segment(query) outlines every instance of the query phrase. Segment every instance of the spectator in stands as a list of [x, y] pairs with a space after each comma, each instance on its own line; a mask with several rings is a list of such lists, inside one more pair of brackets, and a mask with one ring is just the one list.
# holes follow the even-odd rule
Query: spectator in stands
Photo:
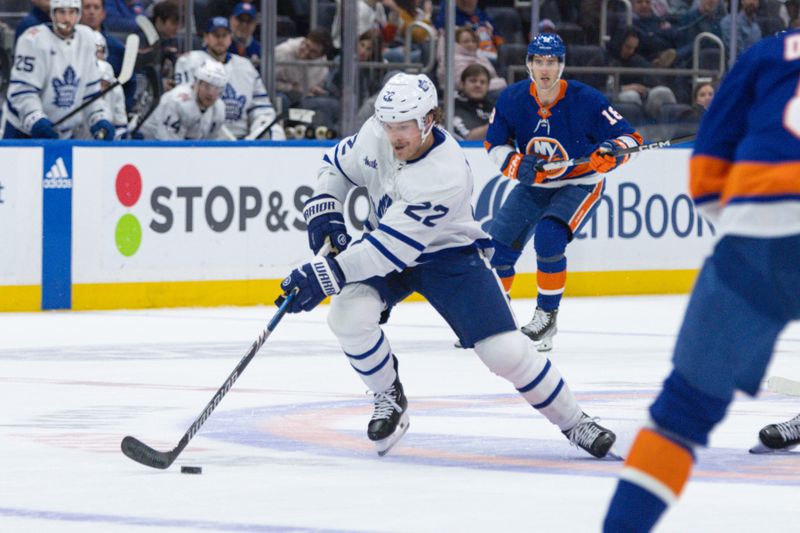
[[[635, 103], [643, 107], [644, 111], [652, 118], [658, 118], [661, 107], [666, 103], [676, 103], [676, 98], [671, 89], [663, 84], [666, 81], [656, 76], [628, 75], [620, 75], [620, 91], [614, 100], [618, 101]], [[617, 37], [611, 41], [609, 46], [610, 66], [615, 66], [629, 68], [651, 68], [653, 64], [644, 59], [638, 52], [640, 42], [639, 33], [633, 28], [628, 28]]]
[[[121, 70], [125, 47], [123, 43], [116, 37], [107, 32], [103, 24], [106, 18], [106, 11], [102, 0], [82, 0], [82, 6], [80, 23], [86, 25], [103, 36], [106, 42], [107, 58], [105, 59], [112, 67], [114, 76], [118, 76]], [[126, 109], [132, 108], [136, 89], [136, 80], [132, 78], [123, 87]]]
[[[454, 49], [453, 75], [457, 85], [457, 89], [461, 89], [460, 83], [462, 71], [472, 64], [481, 64], [489, 73], [489, 91], [500, 91], [507, 86], [506, 80], [498, 76], [491, 62], [484, 56], [478, 54], [478, 37], [475, 31], [468, 25], [457, 29], [455, 35], [456, 45]], [[446, 74], [443, 47], [440, 47], [438, 52], [437, 77], [440, 86], [444, 87]]]
[[682, 17], [680, 21], [680, 45], [678, 51], [678, 61], [683, 64], [687, 63], [693, 52], [694, 40], [697, 35], [704, 32], [708, 32], [722, 38], [721, 21], [725, 13], [725, 9], [720, 0], [699, 0], [699, 2]]
[[[757, 14], [759, 7], [759, 0], [741, 0], [739, 7], [740, 9], [737, 18], [737, 56], [741, 54], [748, 48], [763, 38], [761, 29], [757, 22]], [[730, 13], [723, 17], [720, 22], [723, 42], [724, 42], [727, 50], [731, 50], [731, 27], [732, 17]]]
[[152, 16], [152, 22], [159, 36], [159, 41], [161, 60], [160, 73], [164, 92], [171, 90], [175, 85], [174, 77], [176, 65], [181, 48], [177, 37], [180, 25], [180, 12], [177, 0], [164, 0], [154, 5]]
[[[487, 12], [478, 6], [478, 0], [456, 0], [455, 26], [459, 27], [466, 26], [471, 26], [478, 36], [479, 40], [478, 46], [480, 53], [492, 61], [497, 61], [497, 49], [504, 42], [503, 38], [495, 28], [493, 23]], [[435, 21], [435, 26], [440, 30], [444, 28], [445, 20], [445, 10], [441, 8]]]
[[693, 91], [692, 108], [680, 115], [680, 120], [684, 122], [691, 122], [695, 123], [699, 122], [710, 105], [715, 93], [715, 89], [713, 84], [709, 82], [706, 82], [696, 85]]
[[557, 32], [555, 23], [549, 18], [545, 18], [540, 21], [538, 27], [539, 33], [545, 33], [556, 34]]
[[23, 32], [29, 28], [44, 23], [51, 22], [50, 14], [50, 0], [31, 0], [32, 8], [28, 13], [18, 24], [15, 29], [15, 42]]
[[[322, 85], [329, 71], [328, 67], [319, 63], [325, 61], [326, 55], [332, 47], [330, 31], [323, 28], [318, 28], [309, 32], [307, 36], [288, 39], [275, 48], [275, 59], [276, 63], [274, 71], [276, 85], [276, 89], [282, 93], [289, 107], [299, 104], [303, 96], [315, 96], [327, 94]], [[301, 61], [308, 64], [302, 65], [280, 65], [281, 61]]]
[[[421, 22], [426, 24], [433, 28], [431, 17], [433, 7], [431, 0], [384, 0], [383, 4], [389, 10], [387, 26], [384, 31], [384, 38], [388, 44], [383, 54], [384, 60], [392, 62], [400, 62], [404, 61], [405, 36], [407, 29], [412, 23]], [[412, 29], [411, 38], [411, 61], [420, 62], [422, 55], [422, 44], [429, 40], [430, 36], [425, 30], [418, 26]]]
[[[387, 16], [383, 4], [377, 0], [359, 0], [357, 3], [358, 8], [357, 21], [357, 26], [358, 34], [361, 35], [369, 31], [375, 31], [378, 35], [382, 35], [387, 23]], [[337, 49], [341, 47], [340, 23], [341, 13], [341, 0], [336, 0], [337, 8], [332, 24], [331, 31], [332, 44]]]
[[460, 140], [484, 140], [494, 106], [494, 102], [488, 99], [490, 74], [486, 67], [480, 64], [471, 64], [461, 72], [460, 79], [461, 89], [456, 96], [454, 104], [453, 135]]
[[257, 23], [257, 8], [253, 3], [247, 2], [241, 2], [236, 5], [230, 18], [230, 22], [233, 33], [233, 42], [231, 43], [230, 52], [247, 58], [257, 67], [259, 65], [261, 54], [261, 43], [253, 37], [254, 35]]
[[109, 31], [118, 32], [133, 33], [137, 31], [138, 27], [135, 22], [135, 16], [144, 14], [145, 10], [145, 6], [142, 0], [104, 0], [106, 15], [106, 25]]
[[652, 7], [652, 0], [633, 0], [633, 9], [634, 15], [633, 20], [634, 28], [638, 31], [640, 40], [639, 53], [648, 61], [655, 62], [658, 66], [663, 68], [671, 66], [676, 56], [676, 49], [678, 45], [678, 34], [666, 18], [655, 16]]
[[[322, 91], [317, 95], [303, 97], [299, 103], [302, 108], [314, 110], [317, 114], [314, 121], [315, 126], [324, 126], [335, 132], [340, 130], [339, 119], [341, 115], [341, 97], [344, 90], [353, 90], [356, 86], [352, 83], [344, 84], [340, 60], [337, 65], [331, 70], [322, 85]], [[372, 48], [374, 40], [373, 32], [369, 31], [359, 36], [357, 50], [359, 62], [368, 61], [372, 56]], [[357, 101], [361, 102], [369, 96], [371, 87], [369, 70], [364, 69], [358, 69]]]

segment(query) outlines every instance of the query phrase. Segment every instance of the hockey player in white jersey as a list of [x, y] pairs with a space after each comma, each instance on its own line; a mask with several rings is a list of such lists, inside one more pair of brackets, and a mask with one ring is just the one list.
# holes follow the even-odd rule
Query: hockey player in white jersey
[[[125, 95], [122, 86], [118, 85], [105, 94], [101, 99], [106, 108], [115, 129], [114, 139], [121, 139], [126, 136], [128, 129], [128, 122], [125, 104]], [[105, 89], [116, 81], [112, 66], [107, 61], [107, 45], [105, 37], [99, 32], [95, 31], [96, 53], [101, 76], [101, 91]], [[74, 130], [74, 139], [91, 139], [90, 124], [84, 120], [82, 124]]]
[[[434, 124], [438, 97], [434, 86], [426, 75], [397, 74], [383, 87], [375, 102], [375, 115], [363, 125], [358, 134], [341, 141], [325, 154], [315, 190], [304, 209], [311, 249], [318, 254], [327, 240], [339, 252], [336, 256], [319, 257], [293, 271], [282, 283], [283, 294], [276, 303], [291, 295], [288, 312], [308, 311], [333, 294], [328, 323], [355, 371], [374, 394], [374, 412], [366, 433], [382, 456], [401, 438], [409, 426], [408, 403], [398, 375], [398, 360], [380, 326], [391, 307], [415, 291], [423, 295], [447, 321], [464, 347], [473, 348], [489, 370], [511, 382], [524, 399], [551, 421], [574, 443], [595, 457], [606, 457], [616, 436], [583, 413], [558, 370], [518, 332], [516, 321], [500, 283], [481, 251], [490, 239], [473, 217], [471, 201], [473, 177], [463, 151], [448, 133]], [[367, 187], [371, 208], [365, 237], [350, 247], [341, 206], [350, 188]]]
[[[228, 50], [231, 44], [231, 30], [229, 20], [224, 17], [214, 17], [209, 22], [204, 37], [205, 49], [188, 52], [178, 59], [175, 68], [175, 81], [179, 84], [194, 81], [194, 72], [206, 59], [213, 58], [224, 65], [228, 80], [221, 97], [225, 105], [225, 127], [236, 139], [251, 139], [275, 119], [276, 114], [260, 75], [249, 60], [241, 56], [231, 54]], [[275, 124], [270, 129], [270, 135], [273, 140], [284, 140], [285, 135], [280, 125]]]
[[14, 61], [3, 111], [4, 121], [3, 138], [24, 138], [67, 139], [73, 137], [73, 130], [85, 119], [89, 123], [92, 136], [109, 140], [114, 139], [114, 129], [107, 110], [101, 101], [96, 101], [86, 107], [81, 116], [77, 114], [55, 128], [53, 124], [100, 91], [100, 72], [95, 57], [95, 40], [92, 29], [77, 23], [80, 17], [81, 0], [51, 0], [50, 9], [52, 24], [42, 24], [29, 28], [18, 39], [14, 54]]
[[203, 140], [216, 139], [224, 122], [225, 109], [220, 97], [227, 80], [223, 65], [212, 59], [208, 59], [195, 71], [195, 82], [180, 84], [162, 96], [156, 109], [142, 126], [141, 131], [145, 139], [170, 140]]

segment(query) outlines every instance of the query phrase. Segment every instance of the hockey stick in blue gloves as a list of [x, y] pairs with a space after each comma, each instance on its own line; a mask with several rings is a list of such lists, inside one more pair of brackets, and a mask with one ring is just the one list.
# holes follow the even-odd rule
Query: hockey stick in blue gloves
[[[649, 150], [658, 149], [692, 141], [696, 138], [695, 134], [664, 140], [618, 150], [614, 152], [614, 156], [622, 156], [641, 152]], [[541, 165], [537, 165], [537, 171], [545, 171], [554, 170], [562, 168], [586, 163], [590, 161], [590, 156], [583, 157], [560, 161], [556, 161], [545, 163]]]
[[[126, 456], [143, 465], [159, 469], [167, 469], [181, 453], [196, 434], [237, 380], [284, 316], [296, 293], [292, 292], [287, 296], [263, 331], [205, 407], [201, 413], [190, 426], [178, 443], [172, 450], [164, 452], [156, 450], [132, 436], [126, 436], [121, 442], [121, 450]], [[325, 256], [330, 250], [330, 245], [326, 244], [320, 251], [319, 255]]]

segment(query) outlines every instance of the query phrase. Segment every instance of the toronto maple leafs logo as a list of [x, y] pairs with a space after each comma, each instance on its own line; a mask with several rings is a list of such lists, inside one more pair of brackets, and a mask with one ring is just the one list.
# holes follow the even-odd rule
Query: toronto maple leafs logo
[[55, 94], [53, 104], [60, 108], [70, 108], [75, 104], [80, 80], [76, 75], [75, 70], [69, 65], [64, 72], [63, 79], [54, 78], [52, 83]]
[[427, 80], [423, 79], [418, 79], [418, 86], [422, 91], [426, 92], [429, 90], [430, 86], [429, 82]]
[[225, 113], [226, 121], [237, 121], [241, 119], [243, 114], [243, 110], [246, 102], [246, 97], [243, 95], [238, 96], [232, 85], [227, 83], [221, 97], [225, 105]]
[[391, 102], [392, 101], [395, 94], [395, 92], [393, 91], [388, 91], [384, 94], [383, 99], [383, 100], [387, 102]]

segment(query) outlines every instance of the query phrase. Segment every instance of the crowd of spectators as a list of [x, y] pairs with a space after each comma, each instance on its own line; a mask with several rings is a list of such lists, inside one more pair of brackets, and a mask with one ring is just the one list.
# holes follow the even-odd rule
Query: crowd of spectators
[[[341, 130], [341, 98], [344, 91], [355, 91], [360, 105], [356, 126], [371, 115], [370, 105], [387, 75], [395, 70], [426, 70], [442, 89], [450, 76], [456, 86], [453, 132], [459, 139], [482, 140], [496, 97], [508, 84], [526, 77], [524, 48], [529, 39], [530, 8], [514, 9], [512, 1], [456, 0], [454, 62], [449, 71], [444, 62], [444, 13], [437, 0], [359, 0], [357, 17], [359, 77], [354, 81], [343, 80], [339, 53], [341, 0], [317, 0], [317, 27], [310, 27], [309, 1], [285, 0], [278, 1], [278, 44], [274, 51], [274, 94], [269, 96], [277, 119], [291, 136], [332, 138]], [[726, 64], [732, 50], [732, 20], [728, 0], [631, 0], [632, 25], [626, 25], [625, 3], [609, 0], [607, 25], [599, 24], [599, 0], [543, 1], [539, 31], [558, 33], [568, 45], [566, 78], [587, 82], [604, 92], [636, 127], [697, 122], [708, 105], [721, 72], [708, 75], [676, 75], [677, 69], [702, 68], [709, 72]], [[158, 32], [157, 67], [161, 98], [183, 82], [175, 67], [185, 48], [184, 28], [188, 25], [193, 49], [210, 48], [210, 32], [222, 31], [215, 48], [224, 44], [229, 55], [245, 57], [256, 70], [260, 67], [262, 46], [256, 37], [259, 18], [258, 3], [229, 0], [195, 0], [194, 19], [186, 22], [186, 0], [82, 0], [81, 22], [104, 36], [107, 60], [116, 75], [121, 68], [124, 35], [138, 31], [136, 15], [147, 15]], [[740, 0], [736, 23], [736, 55], [743, 54], [754, 42], [783, 29], [800, 27], [800, 0]], [[29, 10], [21, 18], [5, 22], [16, 38], [29, 27], [49, 22], [49, 0], [10, 0]], [[129, 115], [141, 114], [142, 92], [149, 90], [141, 75], [124, 85], [125, 103]], [[228, 86], [218, 91], [229, 121], [243, 97]], [[617, 67], [619, 74], [570, 74], [570, 66]], [[207, 51], [210, 57], [227, 65], [225, 50]], [[252, 109], [265, 106], [258, 103], [261, 94], [251, 94]], [[302, 113], [278, 113], [288, 109], [307, 110]], [[606, 36], [599, 35], [601, 26], [606, 28]], [[627, 72], [629, 68], [653, 70]]]

